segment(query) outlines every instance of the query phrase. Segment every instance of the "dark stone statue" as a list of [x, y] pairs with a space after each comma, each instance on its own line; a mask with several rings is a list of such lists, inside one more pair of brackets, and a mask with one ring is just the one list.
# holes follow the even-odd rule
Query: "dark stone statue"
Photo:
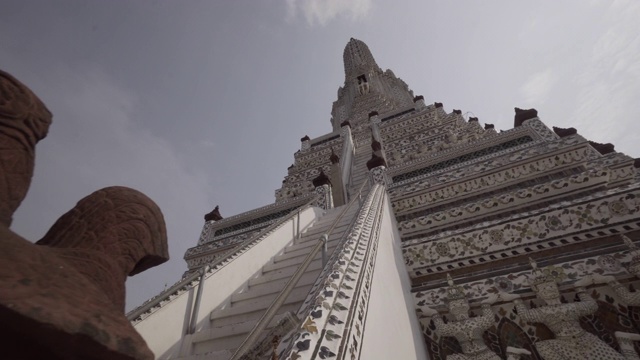
[[3, 340], [3, 359], [153, 359], [153, 355], [144, 341], [124, 316], [125, 282], [127, 276], [134, 275], [168, 260], [166, 229], [161, 211], [153, 201], [138, 191], [123, 187], [111, 187], [99, 190], [79, 201], [76, 206], [60, 218], [36, 245], [9, 230], [12, 215], [26, 195], [33, 173], [36, 143], [45, 137], [51, 121], [51, 114], [40, 100], [24, 85], [7, 73], [0, 71], [0, 317], [2, 321], [0, 336]]

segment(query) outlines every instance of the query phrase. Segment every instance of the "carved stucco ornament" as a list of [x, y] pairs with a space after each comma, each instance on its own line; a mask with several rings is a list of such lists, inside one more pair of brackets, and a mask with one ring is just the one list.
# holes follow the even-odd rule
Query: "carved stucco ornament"
[[161, 211], [153, 201], [138, 191], [123, 187], [111, 187], [99, 190], [79, 201], [77, 205], [58, 220], [36, 245], [8, 229], [12, 214], [26, 195], [33, 171], [36, 142], [45, 137], [51, 120], [51, 115], [42, 102], [24, 85], [7, 73], [0, 71], [0, 188], [0, 318], [2, 322], [0, 334], [4, 344], [2, 352], [5, 358], [90, 359], [153, 359], [153, 355], [144, 341], [124, 316], [125, 282], [127, 276], [131, 276], [168, 260], [166, 229]]
[[446, 324], [438, 313], [433, 314], [432, 319], [434, 323], [436, 333], [440, 336], [451, 336], [456, 338], [460, 344], [463, 354], [455, 354], [447, 356], [447, 360], [498, 360], [501, 358], [488, 348], [483, 339], [483, 333], [492, 326], [494, 325], [494, 315], [489, 304], [482, 304], [482, 315], [475, 317], [469, 317], [469, 313], [470, 307], [462, 287], [455, 285], [449, 274], [447, 274], [448, 282], [449, 286], [446, 291], [447, 303], [450, 314], [455, 318]]
[[597, 311], [598, 307], [597, 302], [587, 294], [583, 287], [575, 288], [580, 302], [562, 303], [556, 279], [550, 272], [538, 268], [536, 262], [530, 259], [532, 268], [531, 281], [531, 288], [546, 305], [530, 309], [518, 298], [514, 301], [517, 312], [521, 319], [531, 323], [541, 323], [547, 326], [555, 335], [555, 339], [538, 341], [535, 345], [541, 357], [546, 360], [584, 360], [591, 359], [595, 360], [614, 359], [624, 360], [629, 358], [619, 353], [596, 336], [584, 330], [580, 325], [580, 317], [590, 315]]

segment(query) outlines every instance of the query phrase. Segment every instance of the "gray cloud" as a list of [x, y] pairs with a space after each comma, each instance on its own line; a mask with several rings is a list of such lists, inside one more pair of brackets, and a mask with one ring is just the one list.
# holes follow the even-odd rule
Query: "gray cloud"
[[[33, 240], [40, 238], [54, 221], [81, 198], [101, 187], [120, 184], [144, 191], [161, 206], [168, 226], [171, 261], [127, 281], [127, 306], [128, 310], [179, 279], [187, 266], [181, 258], [188, 247], [195, 246], [203, 223], [202, 216], [218, 203], [226, 217], [272, 202], [303, 135], [315, 137], [330, 131], [330, 111], [338, 87], [343, 83], [342, 51], [350, 36], [366, 41], [381, 68], [390, 68], [429, 102], [444, 102], [445, 110], [462, 109], [503, 130], [513, 126], [513, 107], [534, 106], [548, 126], [575, 126], [582, 135], [595, 141], [616, 143], [616, 148], [634, 157], [640, 154], [634, 134], [640, 132], [639, 83], [638, 6], [635, 1], [608, 3], [577, 0], [544, 5], [507, 1], [488, 4], [471, 1], [449, 2], [400, 1], [388, 2], [344, 2], [284, 1], [280, 0], [217, 2], [194, 0], [186, 2], [140, 2], [7, 0], [0, 14], [0, 65], [32, 88], [55, 115], [50, 135], [38, 145], [34, 183], [23, 205], [15, 215], [13, 230]], [[296, 16], [286, 21], [288, 11]]]

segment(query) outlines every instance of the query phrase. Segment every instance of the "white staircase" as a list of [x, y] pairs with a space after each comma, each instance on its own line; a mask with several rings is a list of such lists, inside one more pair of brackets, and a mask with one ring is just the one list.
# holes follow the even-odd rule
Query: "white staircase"
[[[209, 318], [210, 323], [192, 335], [191, 340], [192, 347], [187, 353], [193, 354], [179, 359], [229, 359], [235, 350], [243, 341], [272, 302], [282, 290], [287, 282], [311, 250], [334, 223], [347, 205], [328, 211], [296, 241], [274, 257], [270, 263], [264, 265], [260, 274], [249, 280], [245, 287], [231, 296], [223, 308], [212, 311]], [[301, 305], [321, 271], [321, 251], [315, 257], [269, 326], [275, 325], [285, 313], [291, 311], [295, 313]], [[359, 209], [358, 203], [352, 205], [338, 221], [328, 240], [328, 256], [333, 252], [343, 234], [351, 223], [353, 218]]]
[[[361, 145], [356, 148], [354, 161], [353, 164], [350, 184], [349, 191], [350, 197], [357, 193], [364, 181], [366, 181], [369, 174], [366, 163], [371, 159], [372, 154], [372, 150], [370, 144]], [[364, 189], [362, 194], [366, 194], [367, 190], [368, 189]]]

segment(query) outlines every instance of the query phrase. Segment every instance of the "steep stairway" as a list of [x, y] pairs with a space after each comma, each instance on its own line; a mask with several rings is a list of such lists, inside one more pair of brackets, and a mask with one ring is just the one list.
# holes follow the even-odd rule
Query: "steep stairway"
[[[349, 194], [356, 194], [360, 188], [364, 181], [366, 181], [369, 173], [366, 163], [371, 159], [372, 154], [372, 150], [370, 145], [366, 144], [360, 146], [356, 148], [354, 160], [354, 165], [352, 168], [351, 180], [349, 190]], [[367, 189], [364, 189], [363, 194], [365, 194]]]
[[[347, 209], [344, 215], [338, 220], [339, 215], [347, 205], [329, 210], [296, 241], [286, 248], [269, 263], [264, 265], [260, 274], [249, 280], [247, 286], [233, 295], [224, 308], [214, 310], [210, 315], [210, 325], [192, 335], [192, 355], [181, 359], [229, 359], [235, 350], [247, 336], [258, 320], [281, 291], [287, 282], [311, 250], [336, 221], [338, 221], [328, 240], [328, 256], [332, 253], [343, 234], [348, 228], [360, 207], [356, 203]], [[321, 251], [318, 253], [269, 326], [274, 326], [287, 311], [296, 312], [303, 302], [322, 269]]]

